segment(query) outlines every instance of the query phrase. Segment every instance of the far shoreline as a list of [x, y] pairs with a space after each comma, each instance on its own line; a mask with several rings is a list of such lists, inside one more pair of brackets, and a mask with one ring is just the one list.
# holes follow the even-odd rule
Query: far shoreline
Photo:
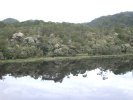
[[37, 57], [33, 58], [21, 59], [14, 59], [4, 60], [0, 60], [0, 64], [11, 63], [21, 63], [36, 62], [43, 61], [47, 62], [54, 61], [64, 61], [79, 60], [86, 59], [90, 60], [97, 59], [103, 59], [118, 58], [129, 59], [133, 59], [133, 54], [122, 54], [120, 55], [97, 55], [93, 56], [83, 55], [72, 56], [64, 57]]

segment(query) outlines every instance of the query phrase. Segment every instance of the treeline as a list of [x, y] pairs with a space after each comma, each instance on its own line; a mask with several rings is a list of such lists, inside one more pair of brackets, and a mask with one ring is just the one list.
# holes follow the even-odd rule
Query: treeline
[[88, 27], [85, 26], [81, 24], [63, 23], [44, 22], [42, 21], [37, 20], [33, 21], [29, 20], [24, 22], [18, 23], [6, 24], [2, 22], [0, 24], [0, 48], [0, 52], [1, 57], [2, 55], [4, 56], [0, 58], [8, 59], [25, 58], [29, 57], [42, 56], [73, 56], [77, 54], [78, 53], [85, 52], [85, 50], [83, 50], [84, 46], [86, 46], [86, 41], [84, 41], [86, 37], [84, 34], [89, 31]]
[[102, 26], [95, 26], [94, 23], [90, 25], [85, 23], [79, 24], [70, 23], [62, 22], [64, 23], [45, 22], [41, 20], [27, 20], [29, 21], [21, 22], [15, 22], [11, 21], [11, 23], [6, 21], [6, 23], [2, 21], [0, 23], [0, 59], [12, 59], [25, 58], [34, 57], [61, 56], [74, 56], [78, 54], [88, 53], [88, 55], [109, 55], [116, 54], [129, 53], [133, 53], [133, 29], [132, 25], [128, 25], [122, 28], [122, 24], [117, 22], [117, 26], [116, 24], [113, 28], [113, 24], [109, 29], [108, 23], [111, 23], [111, 21], [107, 22], [107, 26], [105, 28], [105, 24], [99, 24]]

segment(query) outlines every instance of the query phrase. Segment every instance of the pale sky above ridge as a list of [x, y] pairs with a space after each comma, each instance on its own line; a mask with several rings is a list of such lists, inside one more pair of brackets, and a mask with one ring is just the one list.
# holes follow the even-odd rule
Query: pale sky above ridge
[[34, 20], [35, 19], [47, 21], [58, 22], [66, 22], [77, 23], [88, 22], [96, 18], [101, 16], [110, 15], [121, 12], [129, 11], [133, 11], [133, 0], [0, 0], [0, 20], [2, 20], [6, 18], [14, 18], [20, 20], [18, 21], [22, 21], [32, 19]]

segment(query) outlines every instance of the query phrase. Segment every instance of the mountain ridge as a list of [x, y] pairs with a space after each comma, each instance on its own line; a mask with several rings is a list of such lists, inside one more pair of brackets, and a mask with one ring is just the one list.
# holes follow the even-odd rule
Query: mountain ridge
[[17, 19], [13, 18], [7, 18], [3, 20], [2, 21], [2, 22], [7, 24], [11, 24], [19, 22]]
[[132, 27], [133, 25], [133, 12], [129, 11], [131, 12], [128, 11], [126, 12], [122, 12], [115, 14], [106, 16], [102, 16], [91, 21], [92, 22], [90, 22], [86, 24], [92, 27], [99, 28], [108, 27], [112, 27], [117, 25], [121, 25], [129, 27]]

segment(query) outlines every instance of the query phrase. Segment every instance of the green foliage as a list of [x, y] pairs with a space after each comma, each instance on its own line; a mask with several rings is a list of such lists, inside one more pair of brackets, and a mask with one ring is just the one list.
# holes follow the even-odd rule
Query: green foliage
[[5, 37], [1, 36], [0, 37], [0, 52], [1, 52], [5, 49], [7, 45], [7, 41]]
[[0, 23], [0, 59], [4, 58], [2, 56], [6, 59], [16, 59], [21, 58], [36, 57], [36, 56], [40, 57], [45, 56], [45, 57], [50, 56], [74, 56], [78, 54], [88, 53], [88, 55], [109, 55], [116, 54], [129, 53], [133, 53], [133, 23], [132, 25], [133, 19], [133, 13], [131, 12], [123, 12], [125, 13], [121, 13], [114, 15], [106, 16], [99, 18], [96, 19], [89, 23], [76, 24], [63, 22], [64, 23], [44, 22], [41, 20], [30, 20], [22, 22], [14, 21], [11, 19], [14, 23], [5, 23], [5, 21], [1, 22]]
[[0, 54], [0, 59], [4, 59], [3, 53], [1, 51]]

